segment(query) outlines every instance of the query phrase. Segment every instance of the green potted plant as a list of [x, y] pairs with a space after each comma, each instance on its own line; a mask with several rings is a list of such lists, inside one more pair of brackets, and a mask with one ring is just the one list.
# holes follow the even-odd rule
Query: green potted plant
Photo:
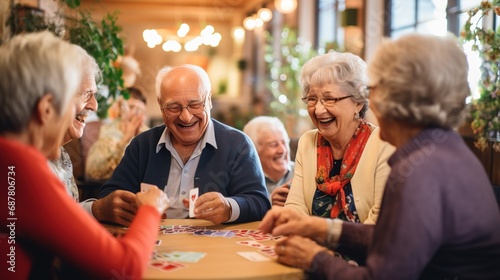
[[[298, 37], [296, 30], [288, 27], [284, 27], [279, 38], [275, 38], [266, 30], [265, 62], [266, 60], [268, 73], [267, 80], [267, 87], [273, 95], [269, 105], [272, 113], [282, 120], [286, 127], [291, 137], [297, 137], [301, 135], [300, 128], [298, 124], [301, 120], [308, 119], [304, 104], [301, 100], [302, 94], [302, 90], [300, 84], [300, 73], [303, 65], [318, 52], [312, 48], [311, 44]], [[280, 40], [280, 51], [277, 56], [274, 47], [274, 40]]]
[[489, 142], [493, 142], [493, 147], [495, 151], [500, 152], [500, 30], [487, 29], [483, 28], [478, 24], [486, 16], [493, 12], [500, 17], [500, 0], [494, 0], [492, 1], [484, 1], [478, 6], [468, 11], [468, 17], [461, 35], [464, 40], [468, 42], [472, 42], [472, 50], [478, 51], [482, 62], [480, 69], [481, 73], [481, 78], [478, 86], [480, 95], [478, 99], [473, 99], [470, 108], [471, 126], [472, 130], [476, 137], [475, 145], [481, 150], [487, 149]]
[[[59, 36], [63, 37], [71, 42], [84, 48], [90, 55], [94, 57], [102, 72], [102, 85], [99, 89], [100, 93], [97, 98], [98, 104], [98, 109], [97, 113], [100, 118], [106, 117], [108, 109], [110, 105], [110, 100], [114, 100], [121, 95], [128, 99], [128, 93], [124, 87], [124, 82], [122, 76], [122, 69], [114, 65], [118, 58], [124, 54], [123, 40], [120, 37], [121, 27], [117, 25], [117, 14], [108, 14], [98, 23], [93, 20], [89, 11], [83, 10], [79, 8], [80, 4], [80, 0], [59, 0], [59, 11], [63, 10], [65, 6], [69, 8], [69, 11], [73, 11], [74, 16], [67, 16], [60, 12], [56, 13], [56, 18], [46, 18], [42, 10], [35, 8], [17, 4], [11, 7], [11, 12], [6, 24], [10, 26], [11, 36], [24, 32], [32, 32], [44, 30], [49, 30]], [[107, 94], [102, 93], [107, 90]]]

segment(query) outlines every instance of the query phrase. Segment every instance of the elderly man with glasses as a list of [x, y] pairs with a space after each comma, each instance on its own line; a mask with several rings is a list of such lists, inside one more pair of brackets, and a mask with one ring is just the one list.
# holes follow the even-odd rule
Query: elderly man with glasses
[[100, 199], [94, 201], [91, 207], [92, 213], [97, 220], [113, 222], [127, 226], [133, 218], [137, 208], [134, 203], [135, 193], [139, 192], [141, 183], [156, 185], [165, 191], [170, 200], [171, 205], [166, 214], [170, 218], [188, 218], [188, 199], [191, 189], [198, 188], [199, 196], [195, 204], [194, 213], [195, 218], [208, 220], [216, 224], [231, 222], [237, 223], [261, 220], [265, 213], [271, 207], [265, 183], [263, 171], [256, 151], [249, 138], [241, 132], [210, 118], [210, 110], [212, 106], [210, 91], [211, 84], [207, 74], [202, 68], [192, 65], [183, 65], [176, 67], [166, 67], [161, 69], [156, 79], [156, 87], [157, 98], [165, 125], [159, 126], [137, 136], [126, 149], [125, 154], [109, 181], [104, 184], [99, 195]]

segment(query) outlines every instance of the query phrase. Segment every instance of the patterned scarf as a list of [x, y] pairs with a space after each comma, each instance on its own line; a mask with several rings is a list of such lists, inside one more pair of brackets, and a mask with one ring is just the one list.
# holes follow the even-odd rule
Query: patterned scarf
[[336, 197], [336, 201], [331, 210], [330, 217], [335, 219], [342, 210], [350, 221], [355, 219], [354, 214], [349, 211], [346, 202], [344, 186], [349, 183], [353, 176], [360, 158], [367, 142], [371, 134], [371, 127], [364, 121], [362, 121], [353, 136], [348, 145], [343, 158], [339, 175], [329, 178], [329, 173], [332, 168], [334, 157], [329, 143], [320, 133], [319, 135], [317, 145], [317, 173], [316, 178], [317, 188], [325, 193]]

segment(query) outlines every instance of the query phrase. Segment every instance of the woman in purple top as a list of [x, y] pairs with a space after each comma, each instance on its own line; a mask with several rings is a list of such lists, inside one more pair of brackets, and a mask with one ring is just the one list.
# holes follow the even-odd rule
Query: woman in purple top
[[[453, 129], [462, 123], [466, 97], [470, 92], [467, 80], [468, 68], [466, 57], [454, 38], [411, 34], [394, 41], [387, 40], [382, 43], [372, 59], [369, 69], [370, 82], [364, 91], [370, 94], [370, 107], [378, 119], [380, 127], [380, 137], [395, 146], [397, 150], [388, 161], [391, 171], [385, 189], [378, 222], [373, 226], [300, 215], [284, 208], [275, 208], [267, 213], [260, 226], [263, 231], [291, 236], [278, 242], [275, 249], [280, 263], [304, 268], [312, 279], [500, 279], [500, 214], [491, 185], [481, 164]], [[367, 265], [359, 267], [353, 266], [338, 258], [327, 247], [336, 243], [348, 244], [352, 250], [365, 255]]]

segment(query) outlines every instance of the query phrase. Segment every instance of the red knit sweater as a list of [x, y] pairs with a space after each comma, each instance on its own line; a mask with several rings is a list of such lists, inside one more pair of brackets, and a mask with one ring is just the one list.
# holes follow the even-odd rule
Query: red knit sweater
[[141, 279], [154, 246], [160, 219], [160, 215], [156, 209], [150, 206], [141, 206], [126, 235], [122, 238], [116, 239], [103, 227], [70, 198], [63, 185], [50, 170], [46, 158], [34, 148], [21, 143], [0, 137], [0, 180], [2, 186], [0, 190], [0, 269], [0, 279], [26, 279], [30, 277], [45, 279], [50, 277], [53, 261], [56, 256], [64, 262], [90, 274], [91, 278], [114, 278]]

